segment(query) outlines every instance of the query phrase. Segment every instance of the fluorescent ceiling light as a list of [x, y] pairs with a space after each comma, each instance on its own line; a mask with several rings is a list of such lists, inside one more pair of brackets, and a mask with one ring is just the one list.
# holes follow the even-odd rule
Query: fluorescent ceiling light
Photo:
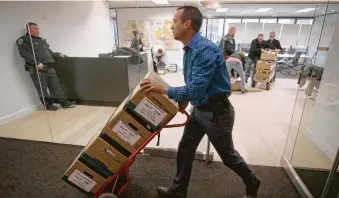
[[228, 8], [218, 8], [217, 7], [216, 12], [226, 12], [230, 9]]
[[152, 0], [153, 3], [158, 4], [169, 4], [168, 0]]
[[274, 8], [260, 8], [254, 11], [257, 12], [261, 12], [259, 13], [266, 12], [267, 12], [273, 9]]
[[300, 10], [294, 11], [297, 12], [301, 13], [313, 11], [316, 9], [314, 8], [305, 8]]

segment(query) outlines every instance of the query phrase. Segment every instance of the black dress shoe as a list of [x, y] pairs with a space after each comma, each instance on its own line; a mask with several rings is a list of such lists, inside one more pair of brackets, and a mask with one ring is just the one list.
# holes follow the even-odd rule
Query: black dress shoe
[[67, 101], [67, 102], [60, 103], [60, 104], [62, 107], [63, 108], [73, 108], [76, 106], [72, 103]]
[[52, 104], [50, 104], [46, 106], [46, 110], [53, 111], [59, 110], [58, 109], [58, 107], [57, 107]]
[[184, 195], [174, 191], [169, 188], [163, 187], [158, 187], [157, 192], [159, 196], [159, 198], [186, 198], [186, 196], [184, 196]]
[[253, 184], [250, 188], [246, 189], [247, 193], [246, 191], [244, 198], [257, 198], [257, 194], [260, 186], [260, 182], [261, 183], [259, 179], [255, 178], [255, 180]]

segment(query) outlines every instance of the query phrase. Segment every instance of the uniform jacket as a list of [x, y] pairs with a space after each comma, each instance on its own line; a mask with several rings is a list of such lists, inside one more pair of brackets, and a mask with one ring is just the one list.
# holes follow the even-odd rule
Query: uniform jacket
[[[42, 64], [55, 63], [54, 58], [59, 56], [60, 53], [56, 53], [51, 50], [48, 44], [44, 38], [31, 36], [27, 33], [27, 34], [23, 36], [16, 40], [16, 43], [21, 57], [25, 60], [26, 68], [27, 70], [27, 66], [31, 66], [31, 67], [37, 64], [44, 63]], [[34, 47], [34, 52], [32, 46], [32, 44]], [[31, 40], [32, 37], [32, 42]]]
[[219, 47], [222, 51], [224, 55], [225, 56], [229, 56], [235, 52], [235, 41], [234, 37], [231, 36], [227, 34], [228, 35], [226, 35], [222, 38], [220, 43], [219, 46]]
[[252, 40], [250, 49], [248, 57], [252, 60], [254, 61], [255, 60], [259, 60], [261, 55], [261, 49], [272, 48], [270, 44], [265, 41], [262, 41], [260, 44], [259, 41], [257, 39], [253, 39], [255, 40]]
[[280, 44], [279, 40], [273, 39], [274, 40], [270, 40], [266, 41], [271, 45], [269, 46], [273, 49], [278, 49], [282, 50], [281, 44]]

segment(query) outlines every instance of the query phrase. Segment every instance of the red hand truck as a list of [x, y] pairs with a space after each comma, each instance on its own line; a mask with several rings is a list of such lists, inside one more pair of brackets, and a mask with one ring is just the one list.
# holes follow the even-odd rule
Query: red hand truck
[[[169, 123], [166, 123], [165, 127], [162, 128], [153, 133], [152, 134], [140, 147], [136, 150], [120, 168], [119, 170], [115, 172], [113, 176], [111, 176], [108, 180], [99, 190], [94, 196], [94, 198], [118, 198], [126, 189], [130, 183], [130, 179], [129, 170], [130, 167], [133, 163], [136, 157], [140, 152], [141, 150], [145, 148], [148, 143], [157, 135], [160, 133], [163, 128], [172, 128], [185, 126], [189, 121], [190, 117], [188, 113], [184, 112], [185, 117], [186, 115], [186, 120], [184, 123], [180, 124], [166, 125]], [[116, 190], [119, 177], [123, 174], [126, 180], [126, 183], [119, 189], [121, 190], [117, 189]], [[112, 185], [113, 183], [113, 188], [108, 193], [103, 191], [107, 190], [108, 185]]]

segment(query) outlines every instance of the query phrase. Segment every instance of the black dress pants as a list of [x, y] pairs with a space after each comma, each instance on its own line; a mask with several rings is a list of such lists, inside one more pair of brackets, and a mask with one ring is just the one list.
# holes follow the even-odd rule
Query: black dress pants
[[46, 106], [51, 105], [55, 102], [64, 103], [66, 102], [66, 98], [63, 90], [61, 86], [57, 75], [55, 71], [52, 67], [47, 67], [40, 70], [37, 72], [35, 71], [31, 72], [31, 77], [39, 95], [42, 104], [44, 104], [43, 100], [45, 100]]
[[228, 101], [225, 108], [225, 114], [217, 116], [216, 120], [212, 120], [213, 116], [213, 112], [204, 111], [200, 111], [195, 108], [191, 115], [190, 122], [186, 126], [181, 141], [180, 140], [177, 156], [177, 172], [171, 188], [178, 193], [186, 196], [192, 169], [192, 164], [198, 146], [204, 135], [206, 134], [220, 156], [224, 164], [240, 176], [246, 185], [247, 189], [251, 188], [256, 180], [254, 173], [249, 168], [247, 164], [237, 151], [235, 149], [233, 144], [232, 133], [235, 115], [234, 109], [230, 102]]

